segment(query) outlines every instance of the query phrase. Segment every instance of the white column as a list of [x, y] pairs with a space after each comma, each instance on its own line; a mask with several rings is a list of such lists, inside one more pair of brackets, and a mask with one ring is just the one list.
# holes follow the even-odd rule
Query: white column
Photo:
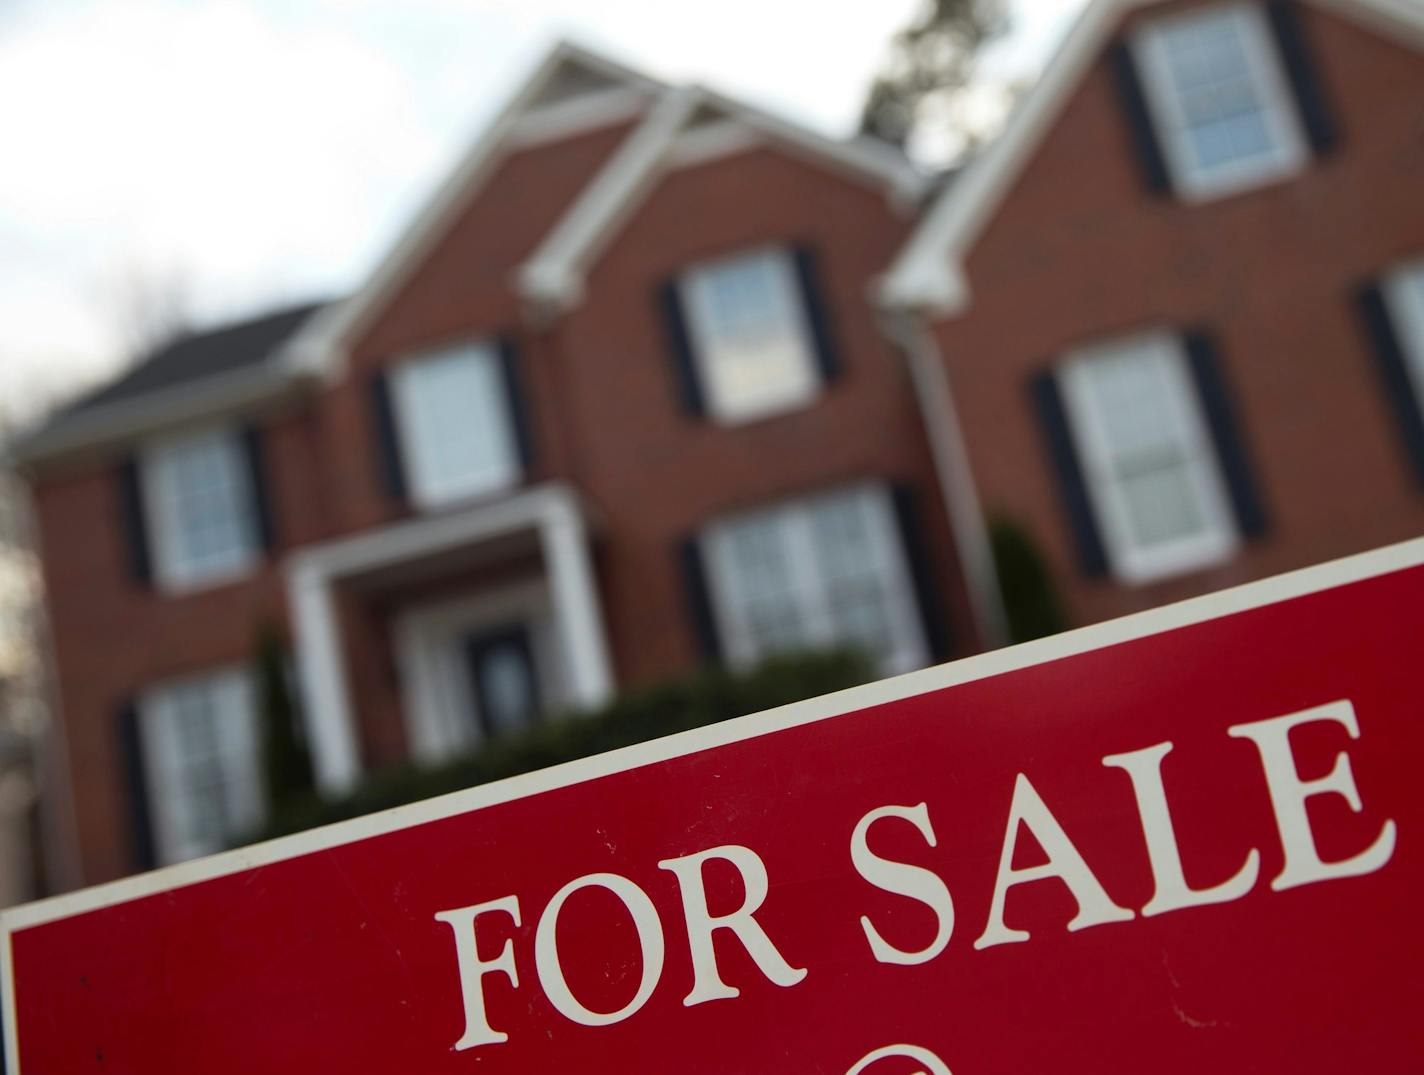
[[577, 707], [591, 708], [601, 705], [612, 694], [613, 684], [600, 604], [589, 553], [587, 532], [580, 511], [565, 491], [548, 501], [539, 521], [539, 539], [548, 576], [555, 621], [568, 671], [568, 682], [571, 700]]
[[329, 575], [313, 568], [297, 566], [288, 577], [288, 590], [294, 626], [296, 657], [303, 697], [302, 711], [318, 790], [328, 794], [338, 794], [349, 790], [361, 775], [361, 764], [347, 687], [340, 633]]

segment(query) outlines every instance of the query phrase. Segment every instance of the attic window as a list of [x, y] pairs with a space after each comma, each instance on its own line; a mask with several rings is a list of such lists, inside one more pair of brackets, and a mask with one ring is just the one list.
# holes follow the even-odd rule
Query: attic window
[[1270, 26], [1258, 4], [1217, 8], [1154, 20], [1136, 35], [1132, 45], [1152, 116], [1175, 189], [1185, 197], [1199, 199], [1221, 196], [1288, 176], [1301, 170], [1309, 153]]

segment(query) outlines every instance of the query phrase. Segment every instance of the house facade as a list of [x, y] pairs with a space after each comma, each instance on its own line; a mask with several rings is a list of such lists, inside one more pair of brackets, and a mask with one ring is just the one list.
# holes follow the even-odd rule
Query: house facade
[[1001, 136], [927, 214], [883, 281], [882, 299], [916, 330], [920, 360], [937, 368], [941, 398], [953, 400], [965, 461], [987, 516], [1010, 519], [1028, 530], [1041, 548], [1076, 623], [1091, 622], [1416, 536], [1424, 522], [1424, 7], [1385, 0], [1266, 2], [1262, 0], [1095, 0]]
[[29, 436], [19, 448], [32, 490], [49, 609], [73, 844], [71, 884], [92, 883], [215, 850], [262, 823], [261, 712], [251, 664], [258, 637], [274, 627], [289, 636], [318, 785], [336, 795], [383, 766], [451, 757], [555, 714], [594, 707], [621, 689], [658, 681], [712, 660], [740, 667], [785, 650], [858, 643], [890, 675], [980, 648], [984, 597], [963, 581], [956, 524], [904, 358], [880, 330], [872, 285], [911, 230], [926, 184], [901, 156], [875, 143], [832, 141], [705, 89], [667, 86], [577, 48], [561, 47], [532, 77], [356, 295], [339, 302], [294, 309], [176, 342]]

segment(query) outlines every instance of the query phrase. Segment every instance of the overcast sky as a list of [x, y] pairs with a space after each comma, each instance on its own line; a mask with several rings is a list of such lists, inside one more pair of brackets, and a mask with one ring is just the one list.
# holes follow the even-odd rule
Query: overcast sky
[[[906, 22], [921, 0], [312, 0], [0, 0], [0, 399], [0, 410], [21, 411], [111, 370], [121, 354], [132, 291], [179, 278], [194, 315], [204, 323], [244, 315], [270, 305], [343, 293], [357, 284], [509, 93], [558, 37], [571, 37], [669, 79], [702, 81], [837, 135], [852, 131], [863, 92], [894, 30]], [[1081, 0], [1017, 0], [1014, 37], [991, 59], [996, 70], [1018, 76], [1034, 72]]]

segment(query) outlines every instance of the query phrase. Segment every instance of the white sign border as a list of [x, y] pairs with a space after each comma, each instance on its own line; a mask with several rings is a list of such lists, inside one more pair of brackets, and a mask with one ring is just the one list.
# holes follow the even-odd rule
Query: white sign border
[[1424, 537], [1408, 541], [1036, 640], [544, 769], [184, 863], [67, 894], [0, 911], [0, 980], [4, 1003], [5, 1054], [9, 1072], [20, 1073], [11, 941], [16, 932], [59, 920], [546, 792], [959, 685], [1170, 631], [1424, 565]]

